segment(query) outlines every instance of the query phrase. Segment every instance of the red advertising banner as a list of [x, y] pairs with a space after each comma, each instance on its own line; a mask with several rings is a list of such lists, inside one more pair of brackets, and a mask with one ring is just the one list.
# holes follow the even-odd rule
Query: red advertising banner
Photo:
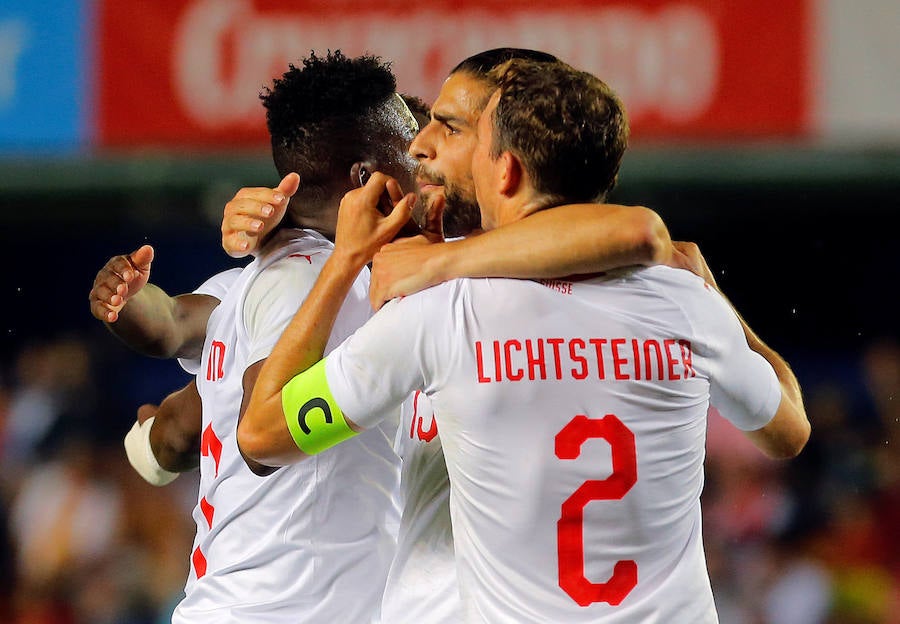
[[493, 47], [514, 46], [546, 50], [608, 82], [622, 96], [631, 119], [634, 139], [738, 139], [803, 135], [810, 122], [810, 0], [720, 0], [518, 1], [433, 0], [410, 11], [410, 3], [339, 0], [327, 3], [308, 0], [146, 0], [139, 3], [98, 0], [97, 127], [100, 144], [221, 147], [266, 145], [264, 111], [257, 97], [263, 87], [312, 50], [340, 49], [350, 56], [370, 52], [392, 62], [400, 89], [432, 102], [449, 70], [467, 55]]

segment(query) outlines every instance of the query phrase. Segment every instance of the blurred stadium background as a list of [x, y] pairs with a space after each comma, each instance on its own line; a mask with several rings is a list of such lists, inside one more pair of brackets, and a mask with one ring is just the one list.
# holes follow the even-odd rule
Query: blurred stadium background
[[152, 280], [174, 293], [191, 290], [212, 272], [237, 264], [220, 251], [218, 226], [223, 205], [241, 185], [272, 186], [278, 182], [269, 160], [259, 89], [312, 49], [373, 53], [393, 61], [401, 90], [432, 101], [451, 66], [473, 52], [504, 45], [544, 49], [602, 77], [621, 94], [632, 117], [633, 139], [613, 200], [650, 206], [663, 215], [675, 238], [698, 241], [724, 290], [760, 335], [789, 359], [802, 382], [814, 434], [805, 452], [791, 463], [767, 462], [713, 415], [710, 428], [704, 529], [712, 578], [723, 624], [867, 624], [900, 621], [900, 351], [897, 328], [898, 263], [895, 220], [900, 192], [900, 5], [894, 0], [433, 0], [428, 3], [291, 0], [1, 0], [0, 5], [0, 169], [2, 338], [0, 342], [0, 622], [54, 624], [163, 622], [186, 577], [196, 479], [189, 474], [163, 490], [151, 488], [129, 471], [120, 442], [141, 403], [155, 402], [188, 380], [175, 364], [138, 358], [116, 342], [88, 313], [87, 295], [96, 272], [109, 257], [151, 242], [157, 251]]

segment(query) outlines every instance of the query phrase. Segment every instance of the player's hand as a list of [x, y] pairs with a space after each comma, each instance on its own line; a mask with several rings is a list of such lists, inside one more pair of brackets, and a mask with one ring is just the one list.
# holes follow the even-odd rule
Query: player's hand
[[668, 265], [674, 267], [688, 270], [699, 276], [712, 286], [718, 288], [715, 278], [705, 259], [699, 249], [698, 245], [692, 242], [680, 241], [673, 241], [673, 255]]
[[[349, 191], [342, 199], [339, 210], [335, 242], [335, 253], [361, 267], [370, 261], [374, 255], [382, 246], [391, 241], [410, 218], [412, 208], [416, 200], [415, 194], [411, 193], [404, 195], [396, 180], [380, 172], [375, 172], [363, 187]], [[394, 208], [386, 217], [378, 209], [379, 202], [386, 192]]]
[[222, 224], [222, 245], [228, 255], [236, 259], [257, 252], [266, 237], [283, 219], [292, 196], [297, 192], [300, 182], [299, 174], [289, 172], [276, 188], [254, 187], [246, 187], [239, 190], [233, 199], [226, 204]]
[[422, 235], [414, 237], [399, 239], [382, 247], [373, 257], [369, 297], [373, 309], [378, 310], [388, 301], [394, 298], [409, 295], [445, 281], [434, 271], [434, 263], [429, 261], [435, 258], [433, 242], [439, 242]]
[[149, 278], [151, 264], [154, 257], [154, 249], [149, 245], [145, 245], [130, 254], [117, 256], [110, 259], [97, 275], [89, 295], [91, 312], [95, 318], [108, 323], [116, 322], [122, 309], [130, 298], [136, 295], [146, 284]]

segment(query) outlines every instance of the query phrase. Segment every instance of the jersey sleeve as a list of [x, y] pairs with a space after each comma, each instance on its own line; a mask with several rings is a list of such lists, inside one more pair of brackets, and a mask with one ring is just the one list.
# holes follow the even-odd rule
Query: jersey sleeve
[[[242, 269], [238, 268], [234, 268], [216, 274], [206, 280], [197, 288], [191, 294], [195, 294], [211, 296], [221, 301], [240, 274]], [[183, 369], [190, 374], [195, 375], [200, 371], [200, 357], [199, 357], [191, 359], [183, 358], [178, 358], [178, 362]]]
[[328, 355], [325, 365], [326, 378], [332, 395], [346, 417], [357, 425], [367, 429], [373, 427], [386, 418], [392, 416], [398, 406], [413, 392], [424, 387], [425, 371], [430, 365], [433, 339], [425, 330], [426, 319], [432, 327], [440, 328], [444, 319], [429, 317], [430, 304], [433, 299], [432, 290], [389, 302], [364, 325]]
[[773, 417], [781, 401], [781, 386], [773, 368], [763, 357], [749, 347], [743, 330], [734, 310], [719, 292], [709, 292], [710, 300], [702, 316], [703, 322], [702, 332], [706, 337], [705, 353], [710, 379], [710, 402], [721, 414], [738, 428], [745, 431], [757, 430], [768, 424]]
[[306, 263], [295, 258], [288, 257], [275, 262], [260, 273], [249, 287], [244, 299], [242, 312], [248, 347], [247, 366], [255, 363], [268, 357], [277, 341], [314, 285], [318, 272]]

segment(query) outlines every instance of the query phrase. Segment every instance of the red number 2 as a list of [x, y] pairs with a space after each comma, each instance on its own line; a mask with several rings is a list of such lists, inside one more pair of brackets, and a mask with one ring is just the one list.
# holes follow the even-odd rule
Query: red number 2
[[615, 415], [609, 414], [600, 419], [591, 419], [584, 415], [575, 416], [555, 437], [555, 451], [558, 459], [573, 460], [579, 457], [583, 443], [592, 437], [606, 440], [611, 447], [612, 473], [605, 480], [586, 480], [562, 505], [557, 531], [558, 541], [559, 586], [582, 607], [593, 603], [604, 602], [614, 606], [620, 604], [637, 584], [637, 563], [632, 560], [620, 560], [615, 565], [611, 576], [606, 583], [594, 583], [586, 578], [584, 568], [584, 509], [589, 502], [596, 500], [618, 500], [624, 497], [637, 481], [636, 449], [634, 435]]

